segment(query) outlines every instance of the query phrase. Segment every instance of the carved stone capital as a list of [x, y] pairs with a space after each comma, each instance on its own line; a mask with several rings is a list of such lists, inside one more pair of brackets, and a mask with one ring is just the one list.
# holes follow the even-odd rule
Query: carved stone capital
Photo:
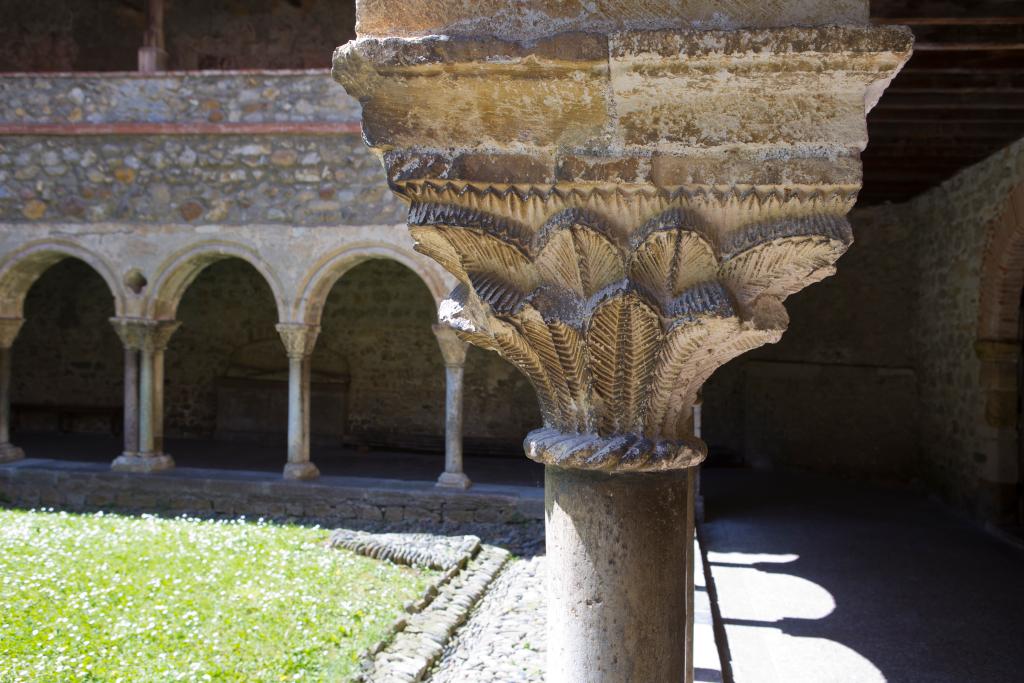
[[136, 318], [111, 318], [110, 321], [126, 349], [144, 351], [165, 351], [171, 337], [180, 326], [181, 322]]
[[125, 348], [132, 350], [140, 351], [147, 347], [157, 325], [157, 321], [148, 319], [123, 317], [125, 318], [111, 318], [110, 321]]
[[24, 323], [24, 318], [0, 318], [0, 348], [9, 349], [13, 344]]
[[302, 323], [278, 323], [276, 327], [289, 359], [296, 360], [304, 359], [312, 354], [320, 330], [320, 326], [309, 325]]
[[437, 338], [446, 367], [464, 367], [466, 355], [468, 348], [466, 343], [460, 339], [456, 330], [446, 325], [440, 324], [434, 324], [433, 329], [434, 333]]
[[410, 203], [408, 222], [419, 251], [437, 260], [461, 282], [440, 308], [439, 318], [464, 340], [504, 356], [531, 380], [540, 400], [544, 426], [527, 437], [527, 455], [545, 464], [606, 471], [656, 471], [694, 466], [707, 450], [692, 433], [692, 408], [702, 385], [717, 367], [747, 350], [779, 340], [789, 321], [783, 303], [790, 294], [835, 272], [834, 264], [854, 239], [847, 218], [861, 183], [860, 151], [867, 145], [865, 115], [909, 56], [912, 36], [907, 28], [866, 26], [866, 3], [768, 2], [780, 11], [801, 14], [803, 27], [744, 22], [751, 16], [734, 15], [737, 30], [694, 30], [698, 19], [681, 16], [739, 3], [606, 3], [563, 18], [579, 32], [556, 34], [559, 20], [530, 22], [567, 4], [483, 2], [499, 15], [492, 24], [476, 4], [442, 1], [414, 17], [378, 15], [385, 0], [361, 9], [361, 27], [395, 25], [394, 33], [365, 35], [335, 52], [334, 77], [363, 104], [363, 137], [381, 158], [392, 189]]
[[179, 321], [159, 321], [151, 333], [150, 342], [154, 351], [165, 351], [173, 334], [180, 328], [181, 324]]

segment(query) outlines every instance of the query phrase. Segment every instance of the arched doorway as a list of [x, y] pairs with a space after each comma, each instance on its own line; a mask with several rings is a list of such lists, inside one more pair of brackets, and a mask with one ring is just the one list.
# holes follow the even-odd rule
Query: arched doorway
[[1022, 300], [1024, 296], [1024, 185], [1019, 185], [1011, 191], [1000, 215], [988, 227], [988, 236], [982, 259], [977, 340], [975, 346], [978, 362], [980, 400], [977, 432], [979, 437], [978, 456], [982, 464], [978, 487], [979, 514], [998, 524], [1015, 526], [1024, 530], [1024, 457], [1021, 452], [1024, 447], [1020, 434], [1024, 426], [1024, 413], [1021, 409], [1022, 379], [1021, 370], [1022, 346], [1024, 339], [1022, 332]]
[[279, 317], [274, 291], [260, 270], [242, 257], [221, 255], [218, 259], [198, 257], [185, 271], [188, 275], [177, 288], [181, 298], [168, 297], [180, 326], [167, 345], [164, 374], [164, 431], [167, 450], [173, 454], [179, 467], [280, 470], [287, 431], [287, 381], [288, 363], [276, 327]]
[[[330, 411], [324, 411], [314, 394], [312, 413], [315, 460], [324, 472], [372, 476], [394, 476], [431, 480], [443, 469], [445, 384], [444, 366], [431, 325], [437, 320], [434, 298], [415, 272], [390, 259], [371, 259], [349, 268], [333, 283], [323, 301], [318, 342], [312, 356], [313, 384], [331, 382], [344, 387], [347, 394], [343, 443], [367, 457], [341, 458], [316, 437], [318, 421], [321, 433], [328, 432]], [[420, 457], [404, 457], [413, 452]]]
[[[349, 392], [344, 452], [336, 453], [314, 442], [314, 459], [325, 473], [434, 481], [445, 467], [446, 407], [446, 361], [434, 329], [437, 317], [435, 297], [418, 272], [395, 260], [380, 258], [361, 261], [333, 282], [323, 299], [319, 338], [313, 356], [313, 376], [327, 380], [348, 372]], [[470, 347], [466, 355], [464, 377], [458, 381], [463, 393], [462, 433], [466, 458], [465, 472], [475, 482], [542, 485], [543, 469], [525, 458], [522, 448], [523, 435], [541, 423], [535, 392], [526, 378], [498, 355]], [[314, 424], [318, 413], [314, 396]]]
[[122, 346], [109, 321], [116, 313], [114, 299], [107, 282], [92, 266], [75, 257], [60, 258], [55, 253], [34, 273], [36, 277], [25, 293], [22, 307], [24, 322], [12, 346], [11, 413], [14, 441], [33, 457], [108, 462], [118, 449], [123, 415], [123, 381]]

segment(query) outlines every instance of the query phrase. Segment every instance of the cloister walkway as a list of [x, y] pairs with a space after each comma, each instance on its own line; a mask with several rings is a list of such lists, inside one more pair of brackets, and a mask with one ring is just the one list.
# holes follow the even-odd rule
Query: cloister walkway
[[[311, 446], [311, 458], [323, 475], [426, 481], [433, 483], [444, 469], [444, 454], [372, 449], [364, 452], [353, 448], [337, 446], [316, 446]], [[166, 449], [173, 457], [178, 468], [233, 470], [280, 473], [284, 460], [284, 444], [255, 441], [221, 441], [210, 439], [186, 439], [166, 438]], [[109, 464], [122, 449], [120, 437], [79, 434], [18, 434], [14, 439], [28, 457]], [[474, 483], [542, 487], [544, 479], [543, 467], [523, 457], [505, 457], [464, 455], [465, 471]]]
[[736, 683], [880, 681], [919, 683], [964, 681], [1019, 682], [1024, 666], [1024, 637], [1018, 623], [1024, 611], [1024, 551], [996, 539], [940, 505], [901, 489], [882, 489], [803, 474], [708, 469], [702, 479], [708, 518], [701, 531], [726, 636], [727, 654]]

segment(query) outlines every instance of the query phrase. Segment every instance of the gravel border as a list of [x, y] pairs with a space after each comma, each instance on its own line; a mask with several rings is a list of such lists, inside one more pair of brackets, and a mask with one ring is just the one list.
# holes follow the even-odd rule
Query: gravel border
[[352, 680], [367, 683], [414, 683], [422, 680], [431, 667], [441, 656], [456, 630], [467, 621], [473, 608], [512, 557], [510, 552], [502, 548], [481, 544], [480, 539], [470, 535], [449, 537], [426, 534], [375, 534], [341, 528], [331, 534], [329, 547], [344, 548], [366, 556], [412, 566], [443, 570], [444, 574], [424, 592], [420, 599], [405, 605], [406, 615], [397, 618], [388, 635], [364, 654], [361, 665], [362, 671]]
[[455, 536], [443, 536], [421, 533], [394, 533], [374, 534], [363, 531], [347, 529], [339, 529], [332, 532], [329, 541], [331, 547], [341, 547], [377, 559], [415, 567], [445, 571], [464, 566], [480, 550], [481, 540], [474, 535]]

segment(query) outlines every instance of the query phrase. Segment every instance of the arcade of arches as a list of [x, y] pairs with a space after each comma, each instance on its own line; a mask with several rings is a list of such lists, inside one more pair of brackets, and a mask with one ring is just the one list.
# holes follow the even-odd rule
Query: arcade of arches
[[[436, 303], [416, 273], [392, 260], [376, 259], [361, 263], [337, 279], [324, 300], [314, 347], [308, 358], [309, 448], [324, 455], [316, 461], [330, 472], [346, 473], [345, 454], [364, 450], [443, 452], [445, 431], [445, 360], [433, 331]], [[179, 465], [265, 469], [279, 467], [287, 439], [289, 416], [289, 360], [282, 343], [274, 295], [258, 269], [235, 256], [206, 265], [185, 290], [177, 309], [178, 326], [170, 336], [164, 353], [163, 436], [172, 445]], [[11, 380], [12, 427], [23, 442], [36, 445], [35, 454], [56, 457], [106, 457], [101, 449], [123, 430], [122, 403], [124, 372], [122, 344], [109, 321], [116, 315], [109, 288], [102, 278], [83, 261], [69, 257], [48, 268], [29, 289], [24, 304], [24, 324], [14, 344]], [[471, 454], [518, 455], [520, 435], [537, 419], [527, 380], [498, 358], [476, 351], [468, 353], [465, 393], [469, 412], [465, 437]], [[293, 473], [302, 479], [318, 472], [308, 466]], [[63, 433], [61, 439], [41, 438], [41, 434]], [[506, 398], [518, 395], [522, 399], [511, 404]]]

